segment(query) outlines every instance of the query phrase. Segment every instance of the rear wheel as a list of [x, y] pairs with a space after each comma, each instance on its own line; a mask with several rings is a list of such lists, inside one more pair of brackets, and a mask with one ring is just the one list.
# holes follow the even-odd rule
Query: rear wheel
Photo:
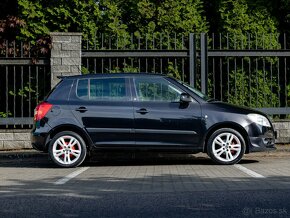
[[64, 167], [76, 167], [80, 165], [84, 160], [86, 156], [87, 149], [84, 141], [81, 136], [74, 132], [69, 131], [65, 131], [59, 133], [54, 136], [50, 143], [49, 148], [49, 154], [54, 163], [55, 163], [59, 166]]
[[227, 165], [238, 163], [242, 158], [245, 152], [246, 147], [244, 139], [241, 135], [240, 133], [233, 129], [229, 128], [223, 128], [215, 131], [210, 137], [207, 144], [207, 148], [208, 154], [215, 163]]

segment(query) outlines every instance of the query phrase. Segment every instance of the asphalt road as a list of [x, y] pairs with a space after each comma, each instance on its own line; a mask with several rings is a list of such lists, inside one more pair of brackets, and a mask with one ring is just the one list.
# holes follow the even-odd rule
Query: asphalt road
[[33, 157], [1, 158], [0, 163], [0, 202], [1, 206], [0, 217], [290, 217], [290, 155], [247, 155], [243, 161], [236, 165], [230, 166], [222, 166], [216, 165], [205, 156], [178, 156], [158, 155], [153, 157], [140, 154], [134, 156], [117, 154], [103, 160], [97, 159], [86, 163], [79, 168], [67, 169], [56, 168], [46, 156], [42, 155]]

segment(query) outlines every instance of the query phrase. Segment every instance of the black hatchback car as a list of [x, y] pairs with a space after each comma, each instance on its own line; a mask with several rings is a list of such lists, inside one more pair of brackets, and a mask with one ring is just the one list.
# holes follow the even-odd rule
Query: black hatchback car
[[206, 152], [218, 164], [234, 164], [240, 161], [245, 153], [274, 149], [274, 132], [273, 127], [266, 115], [258, 111], [247, 108], [243, 108], [209, 99], [203, 94], [186, 84], [164, 75], [133, 73], [123, 74], [95, 74], [66, 77], [62, 78], [60, 83], [51, 91], [44, 101], [36, 107], [34, 120], [35, 124], [32, 133], [32, 144], [35, 149], [48, 152], [52, 160], [61, 167], [76, 167], [83, 162], [88, 152], [93, 149], [102, 150], [144, 150], [148, 151], [188, 153]]

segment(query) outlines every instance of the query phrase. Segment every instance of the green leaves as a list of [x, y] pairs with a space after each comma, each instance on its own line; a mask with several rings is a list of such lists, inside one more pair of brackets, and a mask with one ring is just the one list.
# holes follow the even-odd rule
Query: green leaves
[[[279, 49], [280, 45], [278, 39], [278, 26], [277, 21], [269, 12], [266, 7], [255, 5], [248, 5], [248, 0], [222, 0], [221, 5], [219, 9], [221, 19], [219, 27], [221, 29], [218, 31], [227, 33], [229, 37], [229, 47], [235, 49], [243, 49], [248, 47], [262, 49]], [[252, 36], [256, 39], [261, 39], [253, 41], [249, 46], [248, 35]]]
[[230, 75], [230, 85], [231, 83], [230, 89], [228, 92], [228, 102], [238, 105], [242, 105], [250, 107], [277, 107], [279, 104], [279, 99], [276, 93], [280, 92], [276, 77], [271, 77], [269, 72], [261, 70], [253, 71], [249, 76], [249, 73], [239, 69], [236, 71], [232, 71]]
[[27, 38], [33, 40], [41, 35], [46, 35], [53, 31], [61, 31], [68, 32], [66, 31], [77, 32], [83, 32], [83, 37], [86, 39], [90, 37], [93, 37], [97, 29], [97, 24], [100, 18], [100, 12], [99, 8], [97, 4], [94, 0], [80, 1], [76, 0], [64, 0], [52, 1], [38, 0], [34, 1], [30, 0], [18, 0], [20, 15], [25, 21], [26, 19], [27, 26], [21, 30], [22, 36], [23, 38]]
[[28, 83], [27, 82], [26, 86], [23, 87], [23, 89], [19, 89], [17, 93], [14, 92], [10, 90], [9, 93], [9, 95], [16, 97], [17, 96], [23, 97], [26, 101], [29, 101], [29, 99], [28, 99], [30, 94], [33, 93], [36, 95], [38, 95], [34, 89], [32, 89], [30, 84]]
[[[255, 3], [248, 3], [251, 1], [243, 0], [222, 0], [219, 9], [220, 16], [219, 31], [227, 34], [227, 37], [222, 40], [226, 49], [238, 49], [242, 50], [246, 49], [277, 49], [281, 48], [279, 41], [279, 35], [277, 19], [271, 15], [267, 7], [261, 4]], [[229, 80], [230, 88], [228, 91], [228, 102], [235, 104], [253, 107], [274, 107], [279, 105], [279, 99], [276, 93], [279, 93], [279, 86], [276, 78], [278, 77], [278, 72], [271, 72], [269, 67], [262, 70], [256, 70], [253, 65], [249, 72], [245, 72], [242, 66], [238, 63], [236, 70], [229, 73]], [[268, 58], [258, 58], [255, 60], [263, 63], [259, 66], [274, 64], [277, 62], [277, 58]], [[247, 65], [250, 58], [245, 57], [244, 60]]]
[[12, 115], [12, 113], [10, 112], [0, 112], [0, 118], [7, 118], [7, 117]]
[[144, 34], [149, 33], [180, 33], [187, 34], [191, 32], [207, 32], [208, 28], [206, 19], [203, 15], [203, 10], [202, 1], [198, 0], [181, 0], [177, 1], [173, 0], [166, 0], [162, 1], [162, 3], [158, 1], [140, 0], [136, 5], [139, 13], [135, 17], [138, 19], [132, 20], [128, 25], [133, 26], [140, 32]]
[[[18, 0], [20, 17], [26, 24], [21, 27], [21, 33], [19, 37], [36, 43], [36, 39], [53, 31], [60, 31], [83, 32], [83, 39], [88, 40], [88, 47], [92, 49], [105, 49], [105, 44], [111, 41], [112, 49], [183, 49], [185, 44], [182, 37], [192, 33], [208, 32], [211, 30], [228, 36], [221, 39], [224, 48], [233, 49], [277, 49], [281, 48], [279, 40], [279, 28], [283, 27], [282, 31], [289, 30], [289, 13], [290, 5], [289, 0], [274, 1], [260, 0], [253, 1], [245, 0], [221, 0], [217, 1], [207, 0], [164, 0], [160, 1], [150, 0], [88, 0], [84, 1], [74, 0]], [[272, 81], [263, 80], [263, 93], [246, 81], [255, 81], [252, 77], [243, 72], [242, 67], [238, 65], [236, 75], [231, 71], [230, 80], [231, 84], [236, 84], [238, 96], [233, 95], [230, 90], [229, 100], [234, 103], [245, 104], [249, 103], [243, 96], [248, 84], [248, 95], [254, 96], [258, 95], [258, 102], [250, 102], [250, 106], [254, 104], [258, 106], [262, 105], [261, 101], [266, 97], [276, 104], [276, 97], [271, 95], [272, 89], [276, 89]], [[180, 78], [180, 73], [175, 65], [168, 61], [165, 71], [175, 77]], [[137, 71], [134, 67], [124, 64], [122, 68], [111, 69], [113, 71]], [[265, 64], [277, 64], [277, 58], [265, 58]], [[270, 75], [267, 67], [263, 73], [257, 72], [259, 78]], [[273, 72], [273, 78], [278, 78], [277, 72]], [[87, 73], [88, 69], [82, 68], [83, 72]], [[139, 39], [140, 46], [136, 43]], [[131, 34], [135, 36], [135, 42]], [[256, 69], [251, 69], [252, 73]]]

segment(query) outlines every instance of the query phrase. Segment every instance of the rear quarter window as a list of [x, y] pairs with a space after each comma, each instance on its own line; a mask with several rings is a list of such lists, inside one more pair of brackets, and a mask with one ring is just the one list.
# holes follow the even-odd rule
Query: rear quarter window
[[69, 79], [65, 79], [63, 80], [51, 90], [46, 99], [47, 100], [68, 100], [70, 91], [71, 89], [73, 80]]

